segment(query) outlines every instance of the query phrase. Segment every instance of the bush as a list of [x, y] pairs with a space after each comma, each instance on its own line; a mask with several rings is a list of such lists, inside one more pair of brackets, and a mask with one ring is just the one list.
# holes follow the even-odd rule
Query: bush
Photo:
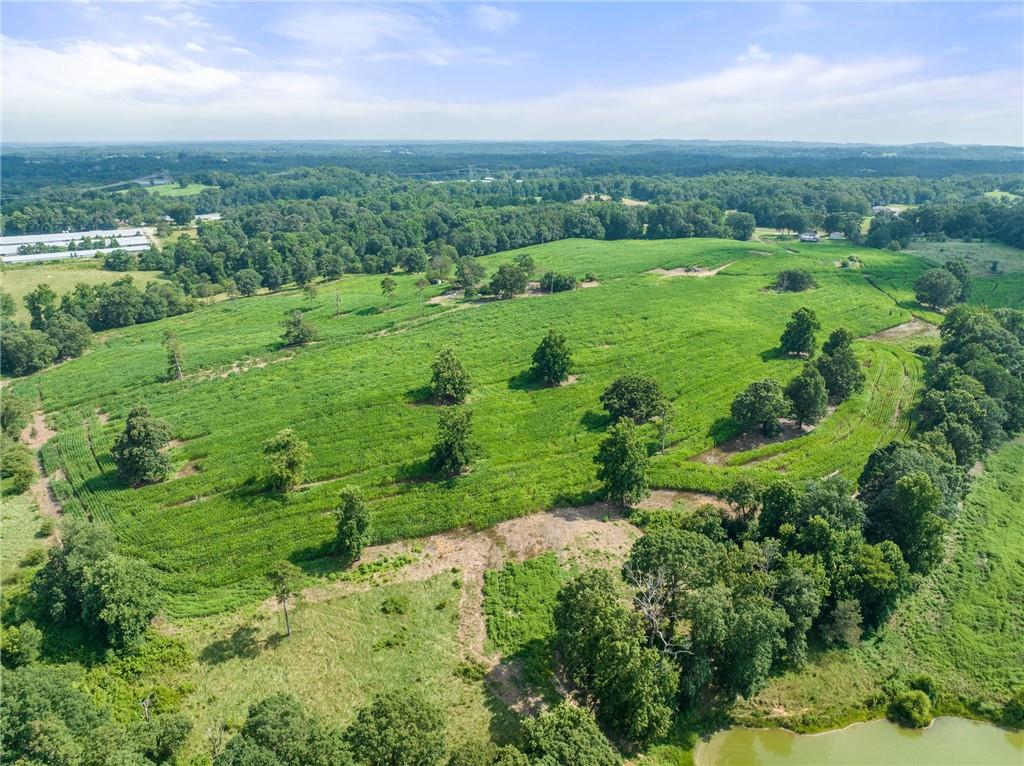
[[554, 708], [535, 717], [526, 719], [523, 723], [524, 737], [524, 749], [535, 764], [567, 766], [619, 766], [621, 759], [598, 727], [591, 713], [568, 702], [562, 702]]
[[385, 597], [382, 602], [380, 607], [381, 613], [388, 615], [402, 615], [406, 614], [410, 606], [410, 599], [405, 594], [393, 594]]
[[902, 726], [910, 728], [923, 728], [929, 725], [932, 720], [932, 704], [927, 694], [917, 689], [913, 689], [898, 694], [889, 705], [888, 714], [889, 719]]
[[776, 277], [775, 281], [772, 286], [774, 290], [785, 292], [800, 292], [817, 287], [818, 285], [814, 277], [809, 271], [801, 269], [794, 269], [780, 272]]
[[1004, 724], [1015, 729], [1020, 729], [1024, 728], [1024, 687], [1020, 687], [1017, 691], [1006, 704], [1003, 709], [1002, 718]]
[[571, 275], [560, 274], [550, 271], [544, 274], [540, 280], [540, 289], [545, 292], [559, 292], [575, 290], [578, 285], [578, 281], [576, 277]]
[[907, 682], [908, 689], [920, 691], [926, 694], [933, 706], [938, 702], [939, 690], [936, 681], [930, 675], [922, 674], [914, 677]]

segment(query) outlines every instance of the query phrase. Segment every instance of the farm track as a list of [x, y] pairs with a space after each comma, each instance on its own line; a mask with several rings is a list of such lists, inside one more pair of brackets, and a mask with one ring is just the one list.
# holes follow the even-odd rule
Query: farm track
[[[46, 421], [44, 411], [38, 410], [32, 413], [32, 422], [24, 428], [20, 436], [22, 442], [26, 444], [34, 453], [33, 464], [36, 474], [35, 478], [30, 486], [30, 492], [42, 516], [55, 519], [60, 517], [62, 509], [51, 486], [51, 477], [47, 477], [39, 452], [57, 432], [50, 428]], [[53, 473], [53, 478], [63, 478], [59, 470]]]

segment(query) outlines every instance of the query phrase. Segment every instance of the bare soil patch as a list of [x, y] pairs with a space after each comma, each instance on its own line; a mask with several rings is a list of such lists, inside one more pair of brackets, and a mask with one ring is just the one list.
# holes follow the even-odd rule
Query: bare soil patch
[[176, 472], [173, 478], [178, 479], [196, 475], [202, 471], [197, 461], [190, 460], [185, 463], [182, 468]]
[[939, 338], [939, 331], [936, 326], [917, 317], [915, 317], [909, 321], [867, 336], [867, 340], [889, 341], [889, 342], [912, 338]]
[[451, 303], [457, 300], [462, 300], [465, 296], [464, 290], [455, 290], [453, 291], [449, 291], [436, 296], [434, 296], [427, 300], [426, 303], [432, 305], [442, 305]]
[[648, 497], [639, 503], [636, 507], [641, 509], [654, 510], [670, 510], [676, 506], [683, 503], [695, 506], [710, 504], [727, 510], [730, 506], [723, 500], [713, 495], [696, 492], [667, 489], [653, 489]]
[[[457, 530], [414, 540], [407, 540], [365, 548], [359, 564], [368, 564], [401, 556], [410, 556], [414, 560], [400, 569], [388, 571], [384, 576], [391, 582], [417, 582], [448, 572], [458, 572], [462, 582], [458, 636], [467, 657], [492, 669], [500, 659], [485, 652], [486, 625], [482, 609], [484, 572], [504, 565], [506, 561], [521, 561], [552, 550], [561, 561], [591, 561], [595, 559], [615, 565], [624, 560], [640, 532], [637, 528], [622, 518], [617, 509], [609, 504], [599, 503], [590, 506], [563, 508], [508, 520], [485, 530]], [[309, 589], [303, 596], [308, 601], [322, 601], [343, 593], [368, 589], [377, 583], [344, 581], [333, 585]], [[272, 600], [264, 605], [269, 609], [276, 608]]]
[[47, 443], [56, 433], [46, 422], [45, 415], [42, 410], [38, 410], [32, 413], [32, 420], [22, 431], [20, 437], [22, 442], [26, 444], [33, 451], [37, 450]]
[[[783, 442], [809, 434], [815, 429], [815, 425], [806, 424], [799, 426], [791, 419], [785, 418], [780, 420], [781, 431], [777, 434], [768, 436], [759, 431], [744, 434], [722, 443], [689, 459], [693, 461], [713, 465], [724, 464], [735, 454], [757, 449], [767, 445]], [[831, 406], [827, 409], [826, 418], [835, 411], [835, 407]]]
[[576, 383], [579, 379], [579, 375], [569, 375], [567, 379], [559, 384], [560, 387], [564, 387], [572, 385]]
[[657, 268], [649, 270], [645, 273], [657, 275], [663, 277], [692, 277], [703, 278], [715, 275], [734, 263], [735, 262], [729, 262], [713, 269], [709, 269], [697, 267], [681, 267], [673, 269], [669, 269]]

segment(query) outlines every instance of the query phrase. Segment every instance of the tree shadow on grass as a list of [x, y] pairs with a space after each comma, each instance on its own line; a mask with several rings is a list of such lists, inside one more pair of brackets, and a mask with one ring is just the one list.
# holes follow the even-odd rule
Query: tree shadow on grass
[[403, 397], [407, 404], [418, 406], [423, 406], [440, 404], [433, 396], [433, 390], [428, 384], [404, 391]]
[[257, 629], [251, 625], [243, 625], [238, 628], [227, 638], [214, 641], [207, 645], [199, 654], [199, 660], [208, 665], [216, 665], [231, 659], [252, 659], [258, 656], [262, 650], [261, 642], [257, 639]]
[[611, 424], [611, 418], [606, 413], [590, 410], [583, 415], [579, 422], [587, 430], [593, 432], [601, 431]]
[[399, 484], [416, 484], [429, 482], [445, 478], [436, 476], [429, 459], [423, 459], [416, 461], [412, 461], [399, 466], [395, 471], [394, 476], [394, 483]]
[[357, 310], [351, 313], [357, 316], [369, 316], [378, 314], [383, 313], [378, 307], [369, 306]]
[[539, 381], [529, 368], [511, 377], [508, 381], [508, 389], [518, 391], [531, 391], [540, 390], [548, 387]]
[[762, 351], [759, 355], [762, 361], [769, 361], [793, 358], [779, 347], [775, 347]]

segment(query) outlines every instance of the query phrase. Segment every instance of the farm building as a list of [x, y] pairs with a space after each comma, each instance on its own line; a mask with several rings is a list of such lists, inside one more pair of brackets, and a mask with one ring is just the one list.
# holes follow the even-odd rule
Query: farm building
[[800, 234], [799, 240], [803, 242], [819, 242], [820, 238], [817, 231], [811, 230], [812, 231], [807, 231]]
[[872, 214], [876, 215], [881, 214], [885, 215], [886, 214], [895, 216], [899, 216], [900, 211], [898, 208], [884, 205], [877, 205], [872, 207]]
[[151, 249], [151, 228], [136, 227], [121, 229], [111, 229], [27, 235], [0, 236], [0, 259], [5, 263], [21, 263], [91, 257], [118, 249], [134, 252], [141, 252]]
[[833, 240], [845, 240], [845, 234], [840, 231], [834, 231], [829, 233], [828, 239]]

